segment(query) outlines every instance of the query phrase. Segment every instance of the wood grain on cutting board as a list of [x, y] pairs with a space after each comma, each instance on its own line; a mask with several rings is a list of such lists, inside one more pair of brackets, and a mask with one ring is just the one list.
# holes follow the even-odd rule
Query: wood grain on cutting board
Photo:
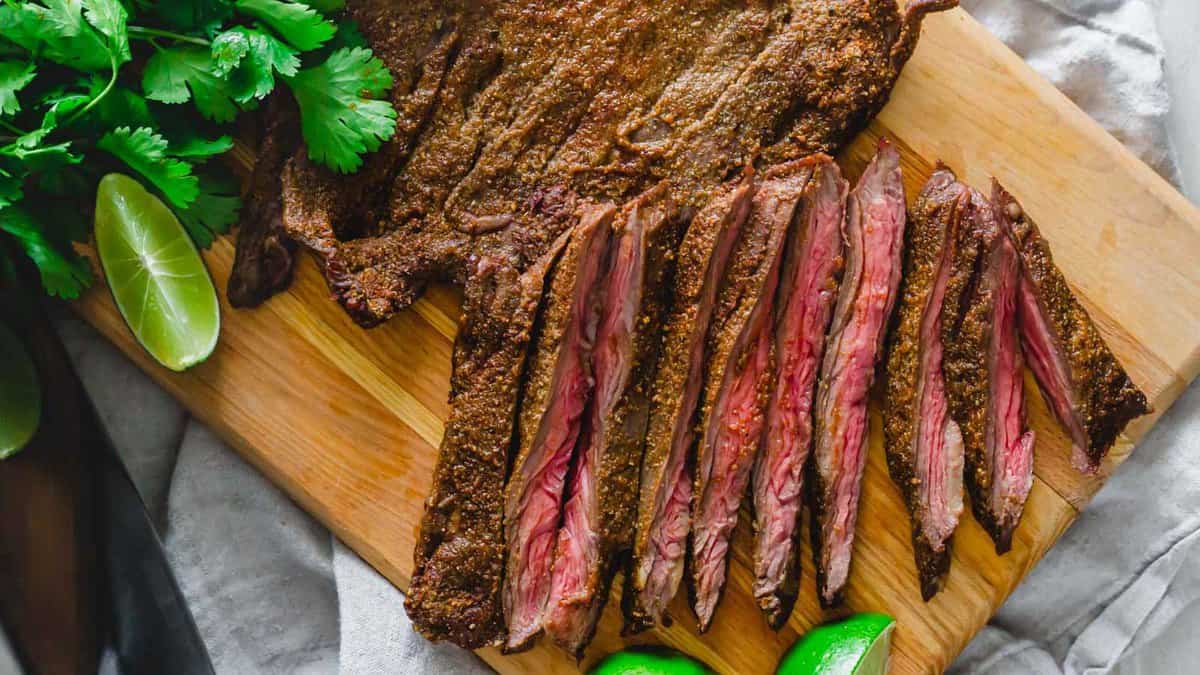
[[[919, 673], [944, 669], [1063, 531], [1140, 437], [1197, 373], [1200, 359], [1200, 212], [961, 10], [928, 18], [922, 40], [883, 112], [840, 158], [849, 177], [858, 177], [880, 134], [894, 139], [901, 151], [910, 200], [941, 158], [969, 183], [985, 188], [993, 173], [1021, 200], [1052, 245], [1056, 260], [1134, 380], [1146, 391], [1157, 412], [1132, 424], [1096, 478], [1083, 478], [1070, 468], [1068, 444], [1029, 381], [1030, 422], [1038, 435], [1034, 485], [1010, 554], [998, 557], [984, 532], [967, 513], [954, 538], [953, 561], [946, 589], [929, 603], [922, 603], [912, 560], [909, 523], [900, 495], [887, 476], [877, 415], [874, 423], [846, 609], [824, 614], [816, 604], [810, 551], [804, 551], [802, 594], [790, 623], [777, 633], [770, 631], [750, 596], [748, 521], [739, 526], [728, 588], [711, 632], [699, 637], [682, 592], [671, 609], [676, 624], [625, 641], [615, 602], [610, 602], [582, 668], [626, 644], [656, 642], [678, 647], [726, 673], [771, 673], [781, 652], [815, 623], [854, 611], [881, 610], [898, 618], [893, 654], [894, 672]], [[222, 335], [214, 356], [185, 375], [159, 368], [132, 340], [104, 287], [97, 287], [76, 308], [196, 414], [395, 584], [404, 589], [412, 569], [412, 549], [446, 416], [451, 345], [458, 315], [458, 297], [452, 289], [435, 288], [409, 311], [370, 331], [358, 329], [333, 301], [312, 261], [302, 259], [293, 287], [256, 310], [233, 310], [223, 299], [233, 256], [232, 240], [226, 236], [204, 256], [222, 294]], [[547, 644], [513, 657], [482, 649], [481, 656], [502, 673], [575, 671], [574, 660]]]

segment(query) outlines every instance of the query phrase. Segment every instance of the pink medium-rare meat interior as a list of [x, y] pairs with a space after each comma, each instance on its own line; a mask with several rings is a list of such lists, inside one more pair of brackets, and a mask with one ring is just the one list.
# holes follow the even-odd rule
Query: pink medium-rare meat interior
[[757, 270], [766, 270], [759, 287], [743, 289], [745, 301], [755, 303], [736, 338], [727, 362], [713, 365], [725, 369], [701, 446], [697, 483], [701, 487], [693, 529], [694, 607], [701, 632], [708, 629], [725, 584], [730, 541], [761, 438], [764, 421], [764, 378], [772, 364], [772, 320], [784, 243], [803, 190], [811, 175], [809, 166], [793, 166], [785, 173], [768, 178], [755, 194], [752, 227], [765, 232], [765, 248]]
[[916, 472], [920, 502], [928, 509], [920, 525], [926, 538], [935, 551], [941, 551], [955, 529], [962, 510], [964, 448], [960, 428], [950, 417], [946, 389], [942, 369], [944, 348], [941, 335], [941, 315], [952, 265], [954, 238], [950, 235], [945, 241], [930, 295], [921, 320], [920, 335], [921, 351], [917, 392], [919, 413], [915, 441]]
[[640, 209], [634, 209], [614, 245], [611, 264], [603, 283], [601, 317], [592, 354], [595, 390], [578, 453], [577, 465], [570, 485], [561, 528], [558, 537], [546, 618], [546, 629], [559, 644], [573, 646], [583, 643], [601, 605], [592, 601], [602, 573], [599, 546], [599, 511], [595, 471], [599, 461], [604, 434], [603, 426], [616, 405], [630, 375], [634, 322], [641, 303], [643, 273], [645, 224]]
[[1032, 484], [1032, 467], [1034, 432], [1024, 430], [1023, 364], [1018, 341], [1017, 324], [1018, 289], [1021, 284], [1020, 262], [1008, 236], [1002, 233], [996, 238], [987, 273], [992, 277], [996, 294], [989, 354], [992, 375], [990, 400], [992, 405], [986, 446], [987, 458], [992, 468], [991, 498], [993, 511], [1002, 534], [1002, 541], [997, 542], [998, 549], [1008, 550], [1012, 532], [1020, 518], [1024, 504]]
[[754, 593], [767, 610], [771, 624], [778, 626], [792, 607], [775, 596], [793, 568], [802, 497], [803, 471], [812, 442], [812, 409], [817, 373], [825, 345], [825, 335], [837, 294], [837, 277], [842, 261], [843, 237], [842, 228], [848, 187], [835, 163], [827, 159], [816, 167], [802, 213], [789, 238], [780, 285], [775, 333], [777, 376], [766, 416], [764, 447], [754, 471], [753, 490], [756, 524]]
[[645, 581], [641, 594], [643, 607], [656, 620], [660, 618], [677, 590], [683, 573], [683, 561], [690, 525], [689, 506], [692, 496], [692, 483], [687, 473], [687, 455], [695, 440], [694, 417], [701, 390], [705, 356], [705, 340], [717, 292], [739, 232], [749, 213], [751, 205], [751, 186], [747, 184], [737, 188], [732, 200], [733, 208], [726, 218], [706, 270], [697, 317], [688, 342], [688, 372], [683, 399], [675, 425], [663, 489], [657, 496], [649, 537], [649, 551], [641, 559], [636, 574]]
[[552, 377], [549, 404], [538, 428], [532, 450], [520, 476], [523, 487], [516, 515], [517, 523], [509, 544], [509, 556], [515, 558], [515, 577], [505, 581], [505, 604], [508, 618], [508, 649], [522, 649], [543, 629], [544, 611], [551, 587], [551, 576], [565, 481], [593, 384], [589, 363], [598, 323], [597, 293], [611, 226], [605, 221], [595, 225], [584, 236], [589, 239], [579, 257], [579, 266], [570, 315]]
[[897, 151], [884, 141], [849, 199], [847, 223], [848, 267], [840, 294], [821, 374], [823, 381], [818, 402], [816, 464], [826, 494], [818, 495], [820, 539], [818, 562], [824, 578], [819, 593], [824, 604], [835, 604], [848, 577], [863, 469], [865, 465], [868, 424], [867, 402], [881, 346], [899, 284], [905, 220], [905, 202]]
[[1054, 415], [1067, 432], [1072, 442], [1072, 464], [1083, 473], [1094, 473], [1096, 469], [1085, 450], [1088, 446], [1088, 439], [1079, 415], [1079, 410], [1070, 381], [1069, 369], [1063, 357], [1064, 350], [1046, 318], [1032, 283], [1023, 274], [1018, 289], [1018, 324], [1023, 352], [1037, 380]]

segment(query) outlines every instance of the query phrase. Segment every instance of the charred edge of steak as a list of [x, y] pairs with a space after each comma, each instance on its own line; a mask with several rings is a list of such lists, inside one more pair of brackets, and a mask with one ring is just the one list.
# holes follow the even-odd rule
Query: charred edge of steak
[[846, 219], [848, 264], [834, 314], [820, 376], [815, 413], [815, 449], [811, 472], [814, 551], [819, 599], [824, 607], [839, 605], [849, 572], [862, 477], [866, 462], [869, 394], [898, 290], [902, 261], [905, 216], [905, 201], [897, 151], [885, 140], [881, 140], [879, 150], [849, 198]]
[[593, 356], [596, 391], [578, 453], [578, 461], [558, 537], [551, 592], [545, 625], [551, 639], [578, 659], [591, 640], [609, 592], [619, 555], [631, 547], [640, 466], [650, 405], [649, 388], [658, 356], [660, 327], [668, 304], [672, 264], [680, 233], [678, 214], [663, 183], [624, 206], [614, 220], [615, 232], [610, 266], [606, 273], [604, 306]]
[[585, 207], [560, 262], [555, 267], [527, 374], [519, 426], [519, 450], [506, 491], [505, 530], [508, 552], [503, 597], [508, 636], [503, 649], [508, 653], [529, 649], [543, 629], [544, 616], [550, 588], [556, 534], [562, 519], [562, 500], [568, 472], [584, 422], [584, 415], [592, 390], [591, 356], [599, 318], [599, 283], [606, 261], [614, 209], [610, 206]]
[[800, 209], [790, 226], [776, 303], [774, 334], [777, 367], [766, 414], [766, 427], [753, 477], [754, 515], [754, 595], [771, 628], [779, 630], [790, 615], [799, 590], [800, 517], [803, 499], [803, 473], [812, 443], [812, 406], [825, 338], [842, 273], [843, 223], [848, 186], [836, 164], [827, 155], [810, 158], [814, 173], [803, 194]]
[[962, 433], [966, 468], [965, 477], [974, 515], [992, 537], [1000, 554], [1008, 550], [1032, 482], [1032, 455], [1033, 433], [1025, 428], [1022, 376], [1023, 369], [1017, 335], [1016, 306], [1021, 267], [1015, 250], [996, 219], [992, 206], [980, 193], [971, 189], [967, 215], [960, 230], [942, 317], [945, 354], [943, 365], [951, 414]]
[[503, 266], [495, 258], [479, 257], [465, 290], [464, 311], [466, 316], [455, 342], [451, 388], [451, 409], [414, 551], [414, 572], [405, 600], [406, 612], [419, 632], [432, 641], [446, 640], [470, 649], [498, 644], [504, 633], [501, 593], [505, 552], [503, 526], [503, 494], [521, 379], [535, 318], [542, 300], [546, 278], [568, 240], [565, 232], [542, 256], [522, 272]]
[[993, 178], [992, 199], [998, 217], [1017, 248], [1022, 264], [1019, 312], [1022, 347], [1049, 408], [1067, 432], [1073, 444], [1072, 458], [1076, 468], [1086, 473], [1093, 473], [1126, 425], [1133, 419], [1150, 412], [1145, 394], [1138, 389], [1111, 351], [1084, 307], [1071, 291], [1064, 276], [1054, 263], [1047, 243], [1019, 203]]
[[705, 358], [705, 340], [715, 301], [730, 256], [749, 212], [754, 187], [750, 178], [725, 185], [691, 221], [680, 247], [674, 283], [675, 302], [665, 323], [659, 365], [654, 378], [651, 410], [641, 475], [635, 538], [623, 599], [626, 634], [640, 632], [663, 620], [663, 615], [681, 580], [690, 520], [691, 479], [695, 413], [702, 392]]
[[883, 416], [889, 474], [902, 492], [911, 517], [914, 552], [923, 600], [927, 601], [941, 589], [950, 564], [950, 539], [962, 508], [963, 449], [959, 429], [949, 415], [942, 370], [941, 317], [959, 223], [964, 211], [968, 190], [946, 169], [935, 171], [914, 204], [908, 230], [905, 267], [896, 324], [890, 336], [886, 370], [886, 393]]
[[240, 214], [235, 258], [227, 288], [227, 295], [233, 307], [244, 308], [255, 307], [291, 284], [296, 244], [285, 232], [283, 226], [283, 207], [280, 178], [283, 165], [299, 138], [299, 121], [294, 102], [286, 94], [278, 93], [271, 97], [261, 117], [264, 127], [245, 202]]
[[810, 162], [796, 162], [774, 168], [760, 180], [752, 200], [752, 208], [741, 242], [728, 269], [708, 338], [711, 364], [701, 423], [701, 436], [693, 496], [692, 561], [689, 577], [689, 591], [700, 632], [708, 630], [725, 587], [731, 539], [758, 449], [771, 380], [774, 358], [771, 320], [785, 240], [800, 197], [812, 174]]

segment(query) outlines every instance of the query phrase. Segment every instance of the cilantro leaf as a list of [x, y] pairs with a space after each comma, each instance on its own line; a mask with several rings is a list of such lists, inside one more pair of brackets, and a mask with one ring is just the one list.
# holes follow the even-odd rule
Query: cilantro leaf
[[29, 51], [76, 70], [91, 72], [110, 70], [115, 63], [123, 60], [104, 38], [84, 21], [81, 0], [47, 0], [45, 7], [29, 1], [0, 7], [0, 26], [3, 37]]
[[0, 168], [0, 210], [19, 201], [23, 198], [22, 182], [23, 176], [9, 174]]
[[370, 50], [361, 48], [336, 50], [324, 64], [304, 70], [287, 79], [300, 109], [302, 133], [307, 144], [310, 158], [343, 173], [353, 172], [362, 165], [361, 154], [378, 149], [382, 141], [391, 138], [395, 130], [396, 112], [388, 100], [374, 100], [386, 93], [392, 85], [391, 75]]
[[[155, 120], [144, 97], [133, 90], [116, 84], [76, 124], [81, 123], [92, 131], [107, 131], [118, 126], [155, 126]], [[88, 83], [88, 94], [94, 98], [99, 96], [107, 84], [107, 80], [99, 76], [94, 76]]]
[[210, 140], [196, 135], [191, 135], [176, 143], [170, 143], [168, 154], [175, 157], [186, 158], [193, 160], [204, 160], [216, 155], [222, 154], [233, 148], [233, 139], [226, 134]]
[[186, 162], [169, 157], [167, 151], [168, 145], [165, 139], [148, 127], [142, 127], [132, 130], [128, 127], [120, 127], [101, 136], [96, 146], [111, 154], [139, 173], [157, 188], [171, 203], [180, 208], [186, 207], [196, 199], [198, 192], [198, 181], [191, 171], [191, 166]]
[[178, 217], [198, 247], [205, 249], [210, 247], [216, 236], [226, 232], [237, 220], [241, 204], [238, 187], [229, 176], [203, 171], [199, 173], [199, 195], [189, 207], [177, 210]]
[[296, 51], [272, 35], [257, 28], [248, 28], [238, 26], [215, 37], [212, 46], [212, 55], [215, 75], [228, 78], [236, 101], [243, 104], [266, 97], [275, 87], [275, 73], [285, 76], [294, 76], [299, 68], [300, 62]]
[[127, 13], [123, 5], [117, 0], [82, 0], [84, 7], [84, 15], [88, 22], [107, 38], [109, 47], [117, 57], [117, 61], [121, 63], [129, 61], [131, 57], [127, 29]]
[[22, 63], [11, 61], [1, 61], [0, 66], [0, 115], [11, 115], [21, 111], [21, 106], [16, 94], [33, 80], [35, 73], [35, 67], [33, 63]]
[[258, 19], [277, 32], [290, 44], [301, 51], [309, 51], [319, 47], [333, 37], [336, 31], [335, 25], [326, 20], [314, 9], [304, 4], [277, 0], [237, 0], [236, 7], [238, 11]]
[[12, 235], [38, 269], [43, 287], [47, 293], [66, 299], [75, 299], [92, 281], [91, 271], [86, 261], [72, 251], [61, 251], [44, 234], [49, 228], [34, 219], [28, 211], [17, 206], [10, 206], [0, 210], [0, 230]]
[[235, 118], [238, 111], [226, 81], [216, 75], [209, 51], [205, 48], [187, 46], [159, 50], [148, 61], [143, 72], [143, 89], [148, 99], [173, 104], [183, 103], [194, 98], [196, 107], [204, 116], [219, 122], [229, 122]]

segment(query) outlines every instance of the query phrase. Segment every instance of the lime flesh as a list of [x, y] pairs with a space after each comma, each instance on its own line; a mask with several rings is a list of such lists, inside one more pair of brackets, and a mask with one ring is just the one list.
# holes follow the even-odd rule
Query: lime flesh
[[679, 652], [670, 649], [658, 647], [637, 647], [611, 654], [605, 658], [590, 671], [590, 675], [706, 675], [713, 672], [699, 662]]
[[32, 438], [36, 431], [41, 414], [41, 394], [35, 368], [22, 342], [4, 325], [0, 324], [0, 458], [5, 458], [22, 449]]
[[170, 209], [135, 180], [122, 174], [109, 174], [100, 181], [95, 212], [95, 235], [97, 251], [109, 286], [119, 310], [138, 341], [161, 365], [176, 371], [181, 371], [206, 359], [214, 349], [219, 333], [219, 307], [213, 283], [194, 244]]
[[781, 661], [777, 673], [781, 675], [884, 675], [887, 671], [891, 634], [895, 626], [895, 620], [883, 614], [866, 613], [856, 615], [840, 622], [820, 626], [808, 632], [791, 648]]

